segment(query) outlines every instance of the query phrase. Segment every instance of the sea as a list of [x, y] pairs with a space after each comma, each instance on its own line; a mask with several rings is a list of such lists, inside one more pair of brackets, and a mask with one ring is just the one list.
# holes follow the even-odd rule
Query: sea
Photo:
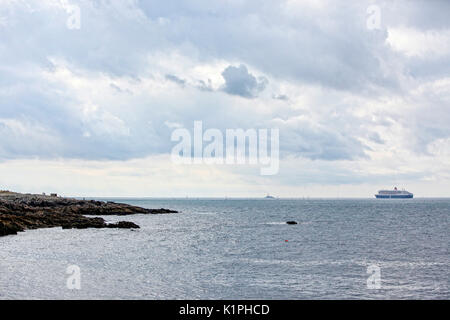
[[[254, 199], [149, 199], [113, 198], [104, 200], [122, 202], [149, 208], [167, 208], [181, 211], [177, 214], [157, 215], [112, 216], [102, 217], [111, 222], [123, 220], [136, 222], [141, 229], [104, 229], [64, 230], [57, 228], [34, 230], [0, 238], [0, 299], [277, 299], [449, 299], [450, 257], [450, 199], [278, 199], [274, 200]], [[297, 225], [288, 225], [286, 221], [297, 221]]]

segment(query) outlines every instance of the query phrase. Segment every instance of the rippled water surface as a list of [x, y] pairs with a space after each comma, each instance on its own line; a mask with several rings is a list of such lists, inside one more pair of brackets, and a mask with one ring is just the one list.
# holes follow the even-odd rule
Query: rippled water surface
[[[0, 299], [278, 299], [449, 299], [450, 199], [375, 200], [201, 200], [113, 199], [119, 201], [150, 208], [167, 208], [181, 210], [180, 214], [166, 215], [141, 215], [122, 217], [106, 217], [107, 221], [129, 220], [141, 225], [140, 230], [96, 229], [82, 230], [42, 229], [0, 238]], [[70, 265], [78, 265], [81, 271], [81, 290], [69, 290], [66, 286], [67, 277], [66, 268]], [[367, 288], [367, 267], [374, 264], [381, 268], [381, 289], [377, 290]], [[296, 220], [298, 225], [286, 225], [287, 220]]]

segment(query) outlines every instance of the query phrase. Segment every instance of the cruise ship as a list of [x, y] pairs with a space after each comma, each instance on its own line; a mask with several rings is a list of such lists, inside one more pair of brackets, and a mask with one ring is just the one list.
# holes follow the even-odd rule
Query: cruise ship
[[394, 189], [395, 190], [380, 190], [375, 196], [376, 198], [389, 199], [398, 199], [413, 198], [413, 194], [405, 190], [398, 190], [396, 186]]

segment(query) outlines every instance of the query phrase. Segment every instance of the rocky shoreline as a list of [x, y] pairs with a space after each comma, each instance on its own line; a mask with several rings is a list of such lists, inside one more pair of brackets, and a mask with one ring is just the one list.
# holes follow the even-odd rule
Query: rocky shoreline
[[64, 229], [109, 228], [139, 228], [139, 226], [132, 222], [122, 221], [115, 223], [106, 223], [104, 219], [99, 217], [86, 217], [90, 215], [94, 216], [117, 215], [150, 214], [162, 214], [177, 213], [177, 211], [165, 209], [147, 209], [122, 203], [108, 202], [89, 200], [79, 200], [54, 196], [39, 195], [31, 194], [23, 194], [6, 191], [0, 191], [0, 236], [13, 235], [26, 230], [42, 228], [61, 227]]

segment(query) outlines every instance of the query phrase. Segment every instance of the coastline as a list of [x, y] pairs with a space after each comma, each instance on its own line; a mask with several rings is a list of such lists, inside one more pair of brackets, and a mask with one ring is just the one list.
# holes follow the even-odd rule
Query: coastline
[[177, 213], [177, 211], [162, 208], [160, 209], [147, 209], [136, 206], [120, 203], [89, 200], [79, 200], [71, 198], [65, 198], [54, 195], [53, 196], [32, 194], [25, 194], [7, 191], [0, 191], [0, 236], [13, 235], [23, 231], [41, 228], [61, 227], [65, 229], [110, 228], [122, 228], [127, 229], [140, 228], [137, 224], [127, 221], [120, 221], [116, 223], [107, 223], [103, 218], [97, 217], [86, 217], [90, 215], [95, 216], [117, 215], [122, 216], [138, 214], [164, 214]]

